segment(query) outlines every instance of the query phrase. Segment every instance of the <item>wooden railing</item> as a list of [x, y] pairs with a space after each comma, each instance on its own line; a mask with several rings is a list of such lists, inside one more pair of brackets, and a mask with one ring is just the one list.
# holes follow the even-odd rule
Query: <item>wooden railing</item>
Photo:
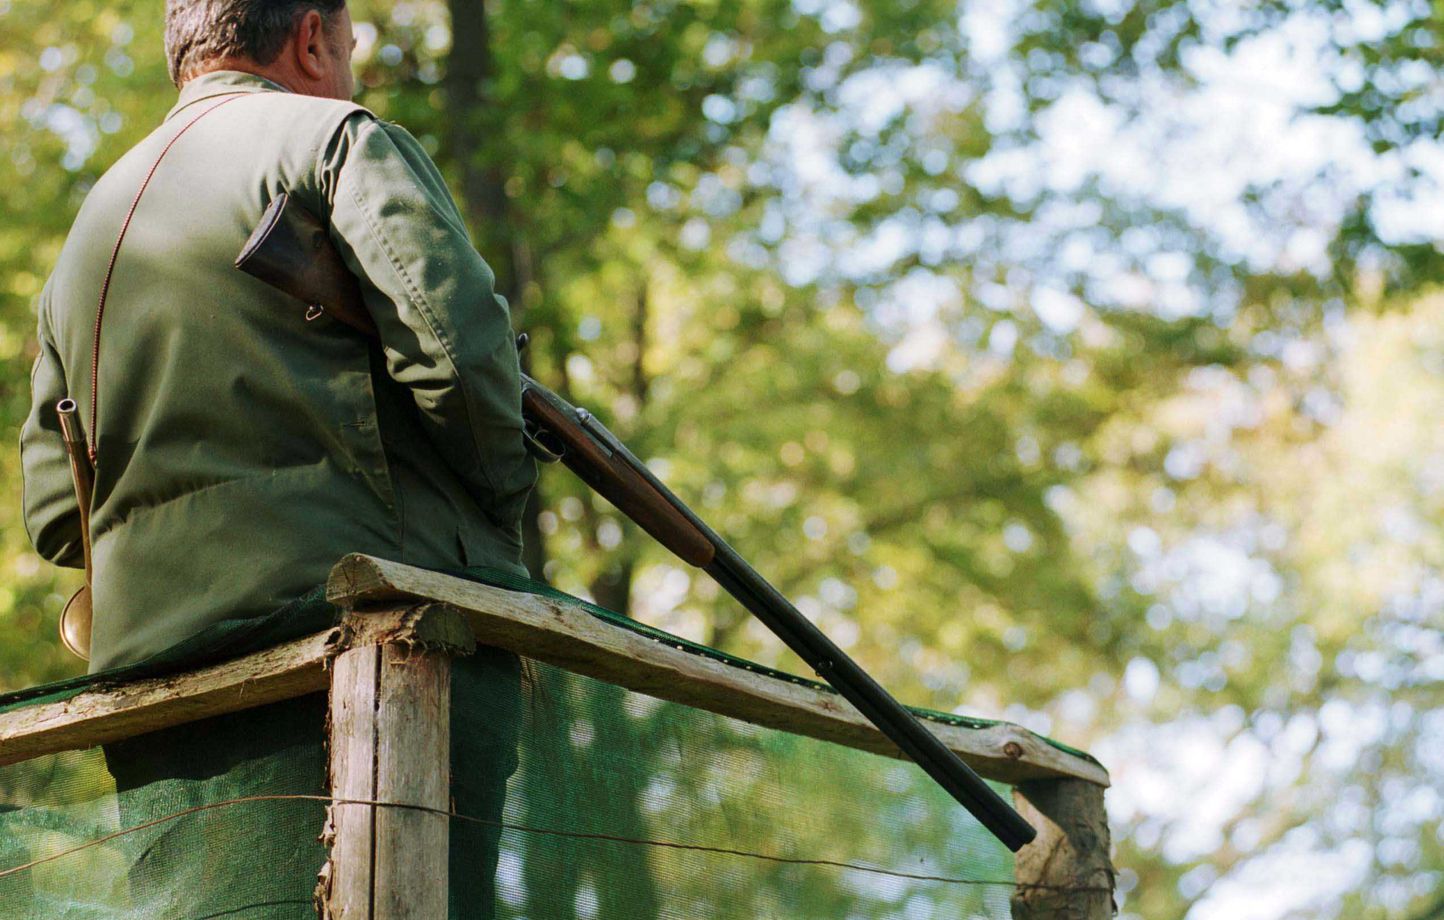
[[[493, 646], [640, 693], [768, 727], [892, 757], [902, 756], [892, 744], [837, 695], [717, 661], [605, 622], [571, 602], [500, 589], [372, 557], [353, 555], [336, 564], [328, 584], [328, 598], [348, 612], [340, 627], [225, 663], [177, 675], [101, 689], [0, 714], [0, 765], [98, 744], [328, 689], [331, 695], [331, 796], [343, 800], [401, 802], [437, 810], [375, 809], [333, 804], [324, 835], [331, 845], [326, 903], [331, 916], [428, 920], [445, 917], [449, 770], [450, 659], [481, 645]], [[977, 729], [931, 721], [928, 726], [980, 775], [1013, 786], [1015, 803], [1040, 834], [1017, 855], [1014, 918], [1105, 918], [1112, 914], [1112, 871], [1103, 791], [1109, 781], [1107, 771], [1093, 761], [1059, 750], [1026, 730], [1006, 724]]]

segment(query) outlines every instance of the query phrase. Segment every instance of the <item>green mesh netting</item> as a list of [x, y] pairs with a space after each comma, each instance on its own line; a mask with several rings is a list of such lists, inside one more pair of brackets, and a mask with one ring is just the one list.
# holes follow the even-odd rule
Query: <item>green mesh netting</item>
[[503, 832], [497, 878], [499, 918], [684, 918], [821, 920], [1007, 918], [1013, 856], [914, 765], [653, 699], [543, 666], [532, 683], [519, 773], [512, 779], [505, 811], [508, 820], [525, 826], [597, 834], [596, 839], [511, 831]]
[[[809, 918], [929, 920], [1007, 916], [1013, 858], [914, 765], [668, 703], [533, 662], [520, 670], [515, 657], [485, 649], [456, 665], [453, 692], [453, 803], [450, 902], [451, 917], [580, 920]], [[0, 767], [0, 918], [295, 918], [315, 916], [311, 895], [326, 852], [316, 840], [324, 820], [324, 802], [292, 796], [325, 796], [324, 698], [310, 697], [166, 730], [118, 744]], [[0, 710], [65, 697], [89, 686], [234, 654], [294, 632], [313, 632], [335, 616], [316, 596], [267, 629], [248, 621], [210, 646], [200, 637], [181, 653], [135, 669], [0, 698]]]

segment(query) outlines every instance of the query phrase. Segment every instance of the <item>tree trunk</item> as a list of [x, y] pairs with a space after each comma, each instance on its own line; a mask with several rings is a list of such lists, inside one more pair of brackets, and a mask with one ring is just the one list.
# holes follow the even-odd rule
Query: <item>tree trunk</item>
[[[634, 719], [624, 711], [625, 690], [598, 682], [590, 698], [593, 724], [609, 726], [609, 736], [632, 753], [627, 773], [616, 778], [618, 793], [612, 801], [611, 819], [618, 829], [611, 832], [634, 838], [650, 837], [642, 811], [642, 798], [654, 770], [648, 754], [655, 748], [646, 741], [650, 720]], [[640, 847], [626, 847], [616, 850], [609, 864], [617, 879], [629, 879], [629, 886], [603, 885], [599, 893], [599, 920], [652, 920], [660, 914], [661, 904], [648, 860], [648, 849]], [[613, 555], [615, 562], [604, 569], [589, 586], [597, 605], [630, 617], [632, 585], [635, 572], [635, 550], [628, 545], [642, 536], [636, 527], [625, 526], [623, 546]], [[647, 338], [648, 304], [647, 288], [644, 281], [637, 290], [631, 331], [635, 353], [629, 384], [637, 416], [641, 415], [650, 392], [644, 362]], [[596, 542], [597, 518], [589, 512], [584, 519], [593, 552], [601, 555], [605, 550]]]
[[[648, 754], [652, 746], [645, 743], [646, 723], [629, 715], [624, 710], [625, 690], [609, 684], [594, 681], [589, 696], [592, 725], [606, 727], [609, 742], [632, 752], [624, 775], [614, 777], [616, 794], [607, 805], [609, 819], [607, 833], [634, 838], [651, 837], [642, 813], [642, 797], [653, 772]], [[598, 920], [652, 920], [659, 916], [661, 905], [649, 862], [649, 847], [622, 846], [609, 849], [604, 862], [603, 882], [598, 889]], [[626, 614], [629, 609], [634, 566], [630, 559], [596, 577], [590, 588], [597, 604], [615, 612]]]
[[[527, 826], [576, 830], [571, 816], [588, 806], [584, 787], [572, 780], [567, 759], [570, 755], [569, 737], [573, 721], [572, 698], [575, 685], [581, 679], [559, 669], [534, 668], [528, 729], [522, 737], [523, 793]], [[585, 857], [591, 853], [578, 842], [554, 836], [527, 833], [518, 836], [522, 853], [525, 917], [540, 920], [574, 920]]]
[[[505, 192], [505, 176], [498, 165], [497, 146], [506, 146], [506, 124], [487, 87], [495, 68], [485, 0], [449, 0], [453, 42], [443, 84], [448, 112], [445, 140], [449, 158], [455, 165], [460, 179], [460, 207], [474, 236], [481, 231], [480, 250], [497, 275], [496, 289], [510, 304], [514, 329], [524, 326], [525, 300], [523, 293], [533, 279], [530, 255], [518, 227], [517, 215]], [[546, 556], [544, 537], [537, 522], [544, 505], [539, 482], [526, 503], [523, 520], [523, 561], [533, 578], [543, 579]], [[530, 370], [529, 354], [521, 355], [523, 370]], [[485, 150], [488, 139], [493, 149]]]

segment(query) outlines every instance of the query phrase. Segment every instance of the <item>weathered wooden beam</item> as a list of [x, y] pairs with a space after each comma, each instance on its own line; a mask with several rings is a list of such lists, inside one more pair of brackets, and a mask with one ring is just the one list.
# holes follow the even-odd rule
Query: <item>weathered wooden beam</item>
[[[837, 695], [735, 667], [603, 622], [574, 603], [509, 591], [369, 556], [351, 555], [337, 564], [328, 583], [328, 599], [349, 609], [429, 601], [449, 604], [464, 613], [479, 644], [497, 647], [641, 693], [761, 725], [894, 757], [902, 757], [896, 747], [847, 702]], [[1074, 777], [1103, 787], [1109, 783], [1107, 771], [1096, 763], [1061, 751], [1024, 729], [1006, 723], [979, 730], [928, 721], [927, 726], [984, 778], [1010, 783], [1053, 777]]]
[[297, 640], [232, 661], [186, 673], [86, 691], [62, 701], [26, 706], [0, 715], [0, 766], [48, 754], [90, 747], [197, 720], [288, 699], [326, 689], [327, 681], [323, 669], [328, 643], [336, 638], [328, 632]]
[[[340, 655], [333, 664], [328, 712], [329, 790], [333, 798], [363, 801], [376, 801], [374, 766], [376, 760], [375, 715], [381, 647], [365, 646]], [[324, 918], [369, 917], [374, 847], [374, 815], [371, 807], [336, 803], [329, 806], [321, 840], [329, 849], [328, 861], [321, 872], [316, 900]]]
[[1037, 838], [1018, 852], [1015, 859], [1016, 888], [1011, 902], [1013, 920], [1107, 920], [1113, 916], [1114, 871], [1110, 859], [1110, 836], [1102, 787], [1076, 779], [1051, 779], [1020, 783], [1014, 790], [1014, 803], [1021, 815], [1039, 832]]
[[[450, 806], [450, 698], [451, 658], [475, 650], [466, 622], [453, 610], [432, 604], [382, 613], [351, 615], [343, 625], [345, 650], [336, 659], [332, 670], [330, 740], [331, 804], [323, 837], [332, 848], [317, 897], [325, 916], [337, 920], [445, 920], [448, 906], [449, 820], [444, 813]], [[414, 809], [372, 806], [371, 801], [419, 807]]]
[[[373, 606], [391, 601], [440, 601], [462, 609], [477, 640], [640, 692], [766, 726], [896, 757], [897, 750], [840, 697], [726, 665], [602, 622], [573, 604], [504, 590], [359, 555], [339, 563], [328, 586], [333, 598], [347, 606]], [[329, 652], [341, 641], [341, 631], [331, 631], [194, 672], [86, 691], [68, 700], [34, 705], [0, 714], [0, 765], [65, 750], [84, 748], [188, 722], [323, 690], [329, 685], [323, 668]], [[1068, 775], [1106, 786], [1108, 772], [1092, 762], [1060, 751], [1020, 727], [1005, 725], [979, 730], [929, 723], [939, 737], [985, 777], [1009, 783]]]

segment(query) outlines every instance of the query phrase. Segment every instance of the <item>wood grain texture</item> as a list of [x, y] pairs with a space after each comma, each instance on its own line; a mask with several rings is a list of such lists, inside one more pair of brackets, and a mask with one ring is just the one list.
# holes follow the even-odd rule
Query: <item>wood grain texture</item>
[[[375, 721], [381, 653], [379, 646], [364, 646], [343, 652], [333, 661], [329, 706], [329, 784], [332, 797], [364, 801], [376, 800], [376, 744]], [[370, 806], [340, 802], [329, 805], [322, 840], [330, 849], [317, 894], [324, 916], [330, 920], [371, 920], [372, 906], [375, 810]]]
[[227, 662], [186, 672], [113, 686], [99, 686], [58, 702], [38, 703], [0, 714], [0, 766], [67, 750], [81, 749], [194, 721], [326, 690], [330, 683], [325, 671], [328, 659], [350, 646], [399, 641], [418, 647], [447, 647], [464, 654], [475, 645], [467, 629], [458, 630], [453, 617], [437, 615], [450, 612], [435, 605], [414, 605], [406, 609], [372, 613], [346, 629], [330, 630]]
[[[382, 646], [378, 704], [376, 710], [376, 800], [447, 810], [449, 805], [450, 769], [450, 656], [444, 653], [418, 652], [395, 643]], [[374, 823], [374, 918], [392, 920], [445, 920], [448, 905], [449, 819], [443, 815], [409, 810], [377, 808]]]
[[381, 612], [348, 615], [340, 630], [345, 649], [332, 664], [329, 731], [331, 795], [339, 800], [330, 805], [322, 839], [331, 851], [316, 894], [324, 916], [334, 920], [439, 920], [448, 914], [449, 821], [445, 815], [358, 803], [377, 801], [449, 811], [450, 775], [450, 658], [474, 651], [474, 642], [463, 618], [450, 608], [424, 603]]
[[1114, 872], [1110, 859], [1110, 834], [1104, 802], [1104, 790], [1096, 785], [1071, 778], [1022, 783], [1014, 789], [1014, 804], [1021, 815], [1038, 830], [1038, 836], [1015, 855], [1015, 879], [1019, 885], [1010, 900], [1013, 920], [1107, 920], [1114, 915]]
[[[350, 556], [336, 566], [327, 589], [331, 599], [346, 606], [364, 609], [435, 602], [462, 610], [477, 640], [632, 690], [758, 724], [895, 757], [898, 750], [849, 705], [835, 695], [717, 662], [600, 621], [574, 604], [499, 589], [370, 557]], [[326, 689], [328, 682], [323, 667], [328, 655], [353, 641], [336, 629], [229, 662], [179, 675], [90, 690], [60, 702], [39, 704], [0, 714], [0, 765], [66, 750], [77, 749]], [[943, 741], [984, 777], [1012, 784], [1050, 777], [1074, 777], [1106, 787], [1109, 775], [1102, 767], [1054, 748], [1023, 728], [1005, 724], [979, 730], [926, 722]], [[376, 640], [398, 627], [382, 615], [364, 620]]]
[[86, 691], [66, 700], [23, 707], [0, 715], [0, 766], [60, 751], [85, 748], [205, 718], [288, 699], [326, 689], [327, 680], [322, 668], [333, 633], [328, 632], [287, 643], [240, 659], [186, 673]]
[[[600, 620], [575, 604], [501, 589], [368, 556], [351, 555], [337, 564], [328, 583], [328, 599], [352, 610], [426, 601], [448, 604], [464, 613], [479, 644], [501, 647], [521, 655], [664, 700], [685, 704], [770, 728], [787, 731], [893, 757], [902, 757], [895, 746], [843, 699], [833, 694], [735, 667], [663, 643]], [[934, 722], [923, 723], [984, 778], [1010, 783], [1053, 777], [1075, 777], [1103, 787], [1109, 783], [1107, 771], [1095, 763], [1063, 752], [1018, 726], [1002, 724], [983, 729], [971, 729]]]

